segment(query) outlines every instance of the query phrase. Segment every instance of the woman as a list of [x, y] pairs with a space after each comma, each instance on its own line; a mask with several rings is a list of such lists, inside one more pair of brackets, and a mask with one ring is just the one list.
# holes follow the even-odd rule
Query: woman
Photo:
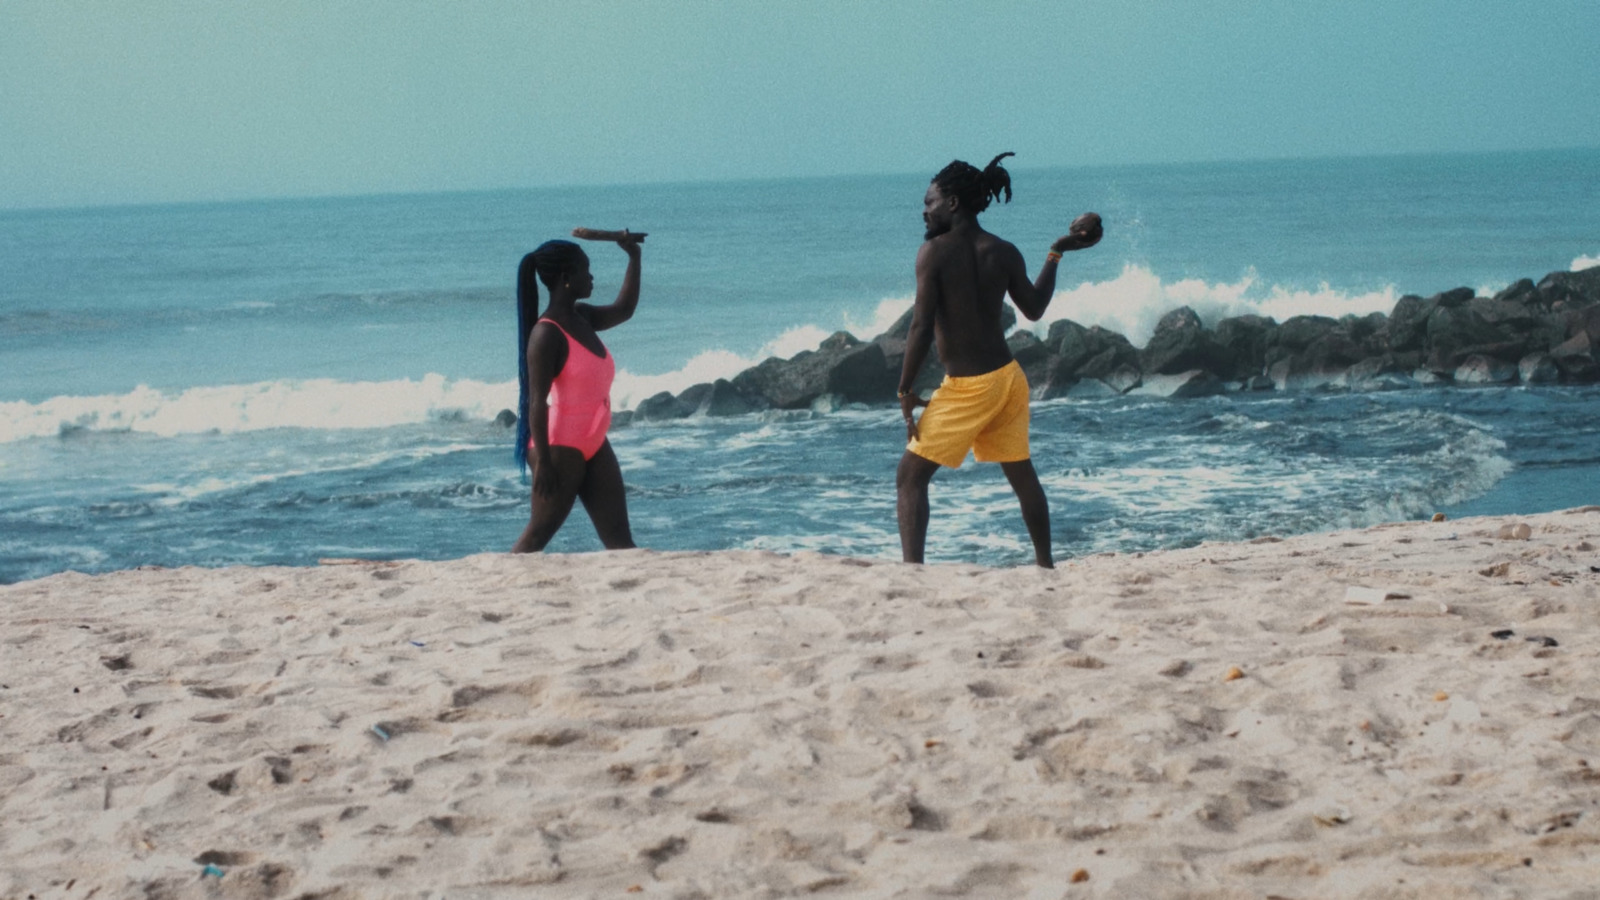
[[[516, 451], [519, 467], [533, 466], [530, 520], [511, 552], [541, 551], [564, 522], [576, 499], [582, 501], [606, 549], [634, 548], [619, 464], [606, 435], [611, 419], [609, 395], [615, 371], [614, 361], [596, 333], [625, 322], [633, 315], [639, 298], [640, 246], [646, 235], [626, 232], [610, 233], [630, 259], [616, 301], [605, 307], [577, 302], [591, 296], [594, 284], [587, 255], [573, 241], [550, 240], [522, 258], [517, 284], [521, 390]], [[537, 278], [545, 284], [551, 299], [542, 316], [538, 314]]]

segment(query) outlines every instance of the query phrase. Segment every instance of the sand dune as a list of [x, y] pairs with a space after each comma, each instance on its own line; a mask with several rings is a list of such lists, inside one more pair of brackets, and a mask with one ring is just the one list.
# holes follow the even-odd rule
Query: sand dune
[[1112, 897], [1598, 897], [1600, 869], [1600, 507], [1514, 519], [1473, 519], [1078, 560], [1053, 573], [747, 552], [606, 554], [224, 570], [138, 570], [97, 577], [65, 574], [0, 590], [0, 897]]

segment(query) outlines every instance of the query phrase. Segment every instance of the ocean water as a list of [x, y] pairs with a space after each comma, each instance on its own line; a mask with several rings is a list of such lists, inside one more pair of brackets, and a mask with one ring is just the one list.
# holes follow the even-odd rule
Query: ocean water
[[[791, 355], [841, 328], [869, 337], [909, 306], [925, 174], [783, 181], [629, 186], [0, 213], [0, 581], [143, 565], [307, 564], [326, 556], [443, 558], [507, 548], [525, 520], [529, 491], [511, 464], [510, 433], [491, 420], [516, 402], [513, 275], [523, 252], [578, 225], [646, 230], [642, 302], [634, 320], [604, 335], [620, 363], [615, 406], [733, 373], [769, 355]], [[1019, 244], [1032, 267], [1077, 212], [1096, 209], [1108, 223], [1102, 245], [1067, 257], [1048, 316], [1113, 327], [1142, 344], [1163, 311], [1187, 303], [1203, 315], [1388, 312], [1400, 295], [1469, 286], [1488, 293], [1523, 277], [1600, 263], [1600, 151], [1013, 171], [1016, 199], [983, 215], [985, 226]], [[1345, 527], [1426, 515], [1530, 512], [1600, 502], [1600, 388], [1427, 389], [1383, 394], [1239, 395], [1175, 402], [1133, 398], [1034, 404], [1034, 458], [1050, 498], [1058, 558]], [[637, 540], [651, 548], [813, 550], [897, 559], [893, 478], [904, 435], [894, 409], [842, 408], [632, 426], [615, 430]], [[929, 558], [1011, 566], [1031, 559], [1015, 503], [996, 467], [970, 464], [935, 479]], [[613, 246], [591, 245], [599, 300], [617, 288], [625, 258]], [[576, 512], [551, 547], [557, 552], [599, 549], [585, 516]]]

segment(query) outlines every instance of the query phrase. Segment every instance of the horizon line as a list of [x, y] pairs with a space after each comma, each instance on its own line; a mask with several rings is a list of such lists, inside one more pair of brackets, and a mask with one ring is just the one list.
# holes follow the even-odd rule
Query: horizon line
[[[268, 204], [334, 200], [356, 200], [460, 196], [517, 192], [704, 186], [718, 184], [745, 185], [880, 178], [913, 177], [916, 173], [901, 170], [847, 173], [751, 176], [723, 178], [672, 178], [631, 181], [568, 182], [538, 185], [521, 184], [465, 188], [342, 192], [338, 193], [278, 194], [174, 200], [137, 200], [79, 204], [50, 204], [35, 206], [0, 206], [0, 215], [83, 212], [245, 204]], [[1173, 168], [1252, 164], [1355, 161], [1362, 160], [1487, 157], [1600, 152], [1600, 146], [1566, 146], [1558, 147], [1475, 150], [1415, 151], [1325, 155], [1237, 157], [1159, 161], [1008, 166], [1009, 170], [1027, 172]]]

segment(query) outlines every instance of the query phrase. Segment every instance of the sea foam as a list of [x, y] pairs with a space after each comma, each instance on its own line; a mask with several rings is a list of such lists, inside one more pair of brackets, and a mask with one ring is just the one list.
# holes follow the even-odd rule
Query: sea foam
[[[165, 436], [209, 432], [233, 433], [284, 427], [319, 429], [376, 428], [419, 423], [442, 418], [491, 419], [501, 410], [516, 408], [516, 380], [491, 383], [431, 373], [420, 379], [357, 382], [328, 379], [279, 380], [240, 385], [198, 386], [175, 392], [141, 386], [123, 395], [58, 396], [41, 402], [0, 402], [0, 443], [81, 431], [131, 431]], [[1179, 306], [1189, 305], [1208, 325], [1229, 316], [1251, 313], [1283, 319], [1308, 314], [1335, 316], [1390, 311], [1398, 297], [1393, 286], [1366, 293], [1348, 293], [1324, 284], [1313, 290], [1262, 284], [1253, 272], [1234, 282], [1208, 282], [1198, 279], [1166, 280], [1145, 267], [1128, 263], [1116, 278], [1059, 288], [1040, 323], [1018, 323], [1043, 335], [1053, 321], [1064, 319], [1121, 332], [1139, 347], [1147, 343], [1161, 315]], [[695, 384], [730, 378], [770, 357], [786, 358], [813, 348], [835, 330], [845, 329], [864, 339], [885, 332], [913, 303], [911, 295], [881, 299], [865, 317], [846, 316], [831, 329], [813, 323], [792, 327], [773, 337], [753, 355], [718, 348], [699, 352], [675, 370], [650, 375], [619, 368], [612, 395], [614, 409], [627, 410], [660, 391], [678, 393]]]
[[1399, 296], [1393, 285], [1365, 293], [1344, 292], [1322, 282], [1315, 290], [1262, 283], [1253, 270], [1235, 282], [1209, 282], [1199, 279], [1166, 280], [1142, 265], [1126, 264], [1118, 277], [1104, 282], [1088, 282], [1057, 290], [1046, 313], [1038, 324], [1022, 326], [1042, 332], [1053, 322], [1065, 318], [1086, 326], [1099, 326], [1121, 333], [1137, 346], [1146, 345], [1162, 315], [1182, 305], [1192, 308], [1208, 326], [1228, 317], [1250, 314], [1269, 316], [1281, 321], [1300, 315], [1344, 316], [1391, 311]]
[[282, 380], [240, 385], [200, 386], [172, 393], [142, 386], [122, 395], [59, 396], [36, 403], [22, 401], [0, 402], [0, 443], [86, 431], [137, 432], [165, 436], [210, 432], [233, 433], [288, 427], [319, 429], [381, 428], [447, 418], [492, 419], [498, 411], [516, 404], [516, 381], [494, 384], [430, 374], [419, 380], [406, 379], [377, 382], [347, 382], [328, 379]]
[[1580, 255], [1573, 260], [1570, 266], [1570, 271], [1579, 271], [1600, 266], [1600, 256], [1596, 256]]

